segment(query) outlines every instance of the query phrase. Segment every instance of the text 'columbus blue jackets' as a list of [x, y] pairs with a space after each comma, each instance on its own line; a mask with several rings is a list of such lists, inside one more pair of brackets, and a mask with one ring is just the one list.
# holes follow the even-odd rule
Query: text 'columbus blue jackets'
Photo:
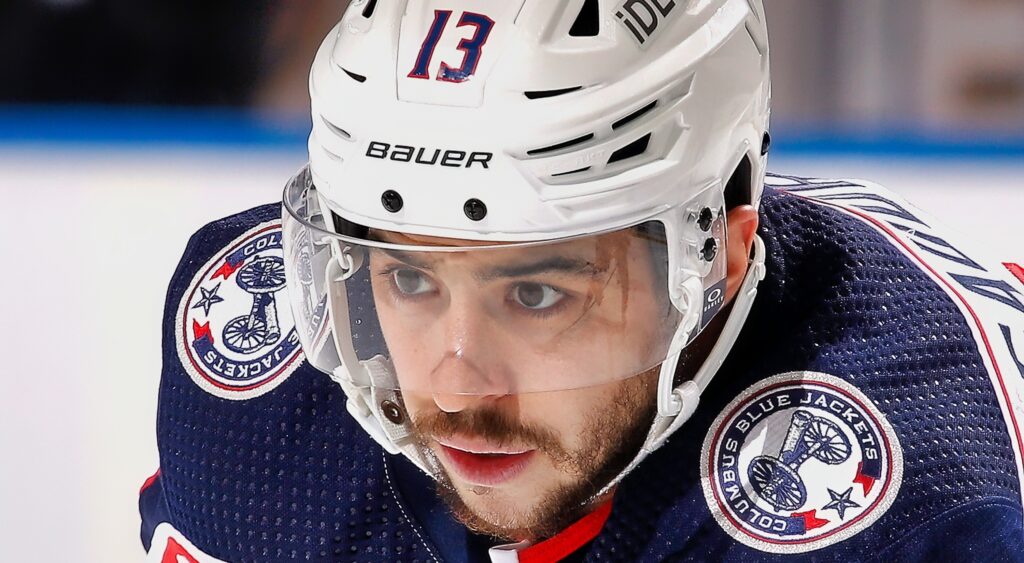
[[[1021, 448], [1024, 425], [1024, 269], [979, 257], [897, 196], [869, 183], [770, 176], [761, 208], [760, 235], [767, 245], [767, 276], [735, 348], [705, 393], [693, 419], [621, 483], [602, 531], [577, 554], [587, 561], [777, 561], [1024, 561]], [[142, 539], [152, 561], [484, 561], [487, 548], [449, 516], [428, 479], [403, 458], [385, 454], [347, 414], [341, 388], [304, 362], [288, 308], [281, 256], [280, 206], [270, 204], [208, 225], [193, 237], [169, 287], [164, 324], [164, 362], [158, 414], [160, 469], [141, 493]]]

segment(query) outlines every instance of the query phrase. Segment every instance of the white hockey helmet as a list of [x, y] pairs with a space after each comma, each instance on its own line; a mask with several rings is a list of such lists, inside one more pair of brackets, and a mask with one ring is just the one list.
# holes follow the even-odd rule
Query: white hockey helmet
[[[387, 451], [404, 454], [435, 476], [439, 465], [416, 444], [403, 404], [403, 391], [474, 393], [527, 393], [596, 385], [660, 368], [657, 416], [638, 456], [608, 487], [612, 486], [689, 417], [704, 386], [722, 362], [746, 316], [763, 270], [763, 247], [756, 240], [753, 262], [720, 339], [693, 381], [674, 380], [679, 354], [722, 307], [725, 277], [725, 188], [740, 189], [743, 200], [756, 206], [763, 188], [770, 95], [767, 35], [761, 0], [355, 0], [316, 54], [310, 78], [313, 114], [309, 164], [284, 191], [285, 246], [293, 308], [307, 359], [343, 386], [351, 414]], [[536, 271], [514, 265], [527, 256], [564, 259], [567, 247], [592, 278], [617, 272], [618, 285], [588, 283], [560, 326], [541, 330], [489, 310], [491, 323], [505, 327], [469, 334], [445, 360], [472, 366], [483, 380], [439, 383], [433, 371], [416, 377], [402, 374], [417, 369], [389, 343], [388, 326], [416, 332], [426, 341], [440, 329], [429, 322], [437, 317], [418, 301], [420, 318], [396, 322], [394, 305], [382, 305], [383, 279], [402, 301], [428, 293], [453, 302], [452, 290], [430, 276], [429, 265], [449, 260], [461, 274], [481, 265], [514, 264], [500, 273]], [[594, 338], [581, 327], [592, 320], [608, 326], [610, 312], [594, 305], [615, 302], [620, 317], [651, 318], [645, 351], [624, 361], [611, 340], [586, 352], [601, 368], [560, 378], [548, 373], [490, 373], [468, 358], [466, 338], [505, 338], [513, 344], [489, 347], [492, 357], [513, 349], [548, 356], [567, 348], [558, 338]], [[623, 232], [622, 246], [649, 249], [655, 268], [633, 266], [634, 280], [646, 269], [662, 279], [646, 291], [668, 304], [669, 314], [644, 312], [629, 280], [627, 260], [604, 257], [599, 240]], [[515, 288], [514, 304], [526, 310], [572, 293], [535, 282]], [[459, 276], [459, 285], [493, 279], [478, 273]], [[625, 328], [612, 337], [627, 339]], [[570, 359], [559, 365], [572, 372]]]

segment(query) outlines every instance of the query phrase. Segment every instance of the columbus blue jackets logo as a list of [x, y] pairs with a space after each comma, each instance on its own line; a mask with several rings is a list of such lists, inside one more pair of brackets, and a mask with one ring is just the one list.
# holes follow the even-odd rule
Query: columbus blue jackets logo
[[279, 223], [263, 223], [232, 242], [200, 269], [186, 290], [178, 309], [176, 320], [176, 334], [178, 354], [184, 369], [200, 387], [219, 397], [238, 400], [251, 398], [264, 394], [283, 382], [302, 362], [302, 354], [286, 296], [281, 227]]
[[775, 553], [799, 553], [819, 549], [843, 541], [870, 526], [890, 507], [900, 488], [903, 466], [902, 451], [894, 430], [876, 406], [855, 387], [833, 376], [808, 371], [780, 375], [760, 382], [736, 398], [714, 422], [705, 441], [702, 458], [702, 485], [710, 510], [724, 530], [740, 542], [763, 551]]

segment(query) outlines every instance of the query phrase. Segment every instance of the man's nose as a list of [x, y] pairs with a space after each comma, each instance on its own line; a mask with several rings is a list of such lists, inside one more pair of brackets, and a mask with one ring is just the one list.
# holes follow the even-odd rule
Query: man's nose
[[442, 411], [448, 413], [454, 413], [472, 409], [482, 402], [477, 397], [465, 395], [438, 393], [432, 395], [435, 405]]
[[483, 402], [492, 401], [509, 394], [512, 390], [501, 352], [502, 346], [493, 339], [498, 332], [492, 319], [480, 308], [471, 303], [460, 303], [453, 301], [451, 306], [445, 311], [440, 328], [443, 332], [445, 354], [431, 372], [432, 395], [438, 407], [447, 412], [461, 411]]

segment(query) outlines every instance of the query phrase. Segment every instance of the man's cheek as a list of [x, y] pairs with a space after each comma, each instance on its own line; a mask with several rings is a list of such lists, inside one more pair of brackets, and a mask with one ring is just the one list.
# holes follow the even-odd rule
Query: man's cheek
[[[577, 451], [581, 443], [581, 435], [584, 429], [584, 420], [581, 415], [582, 411], [580, 406], [559, 396], [567, 394], [571, 392], [556, 392], [551, 394], [553, 401], [548, 402], [543, 406], [543, 410], [532, 410], [528, 412], [544, 412], [543, 418], [538, 417], [532, 420], [535, 425], [545, 427], [551, 430], [557, 438], [559, 451], [551, 453], [563, 456]], [[523, 412], [527, 412], [524, 407]]]
[[420, 391], [405, 390], [403, 385], [402, 397], [408, 415], [414, 426], [425, 417], [436, 413], [438, 409], [434, 406], [431, 394]]

